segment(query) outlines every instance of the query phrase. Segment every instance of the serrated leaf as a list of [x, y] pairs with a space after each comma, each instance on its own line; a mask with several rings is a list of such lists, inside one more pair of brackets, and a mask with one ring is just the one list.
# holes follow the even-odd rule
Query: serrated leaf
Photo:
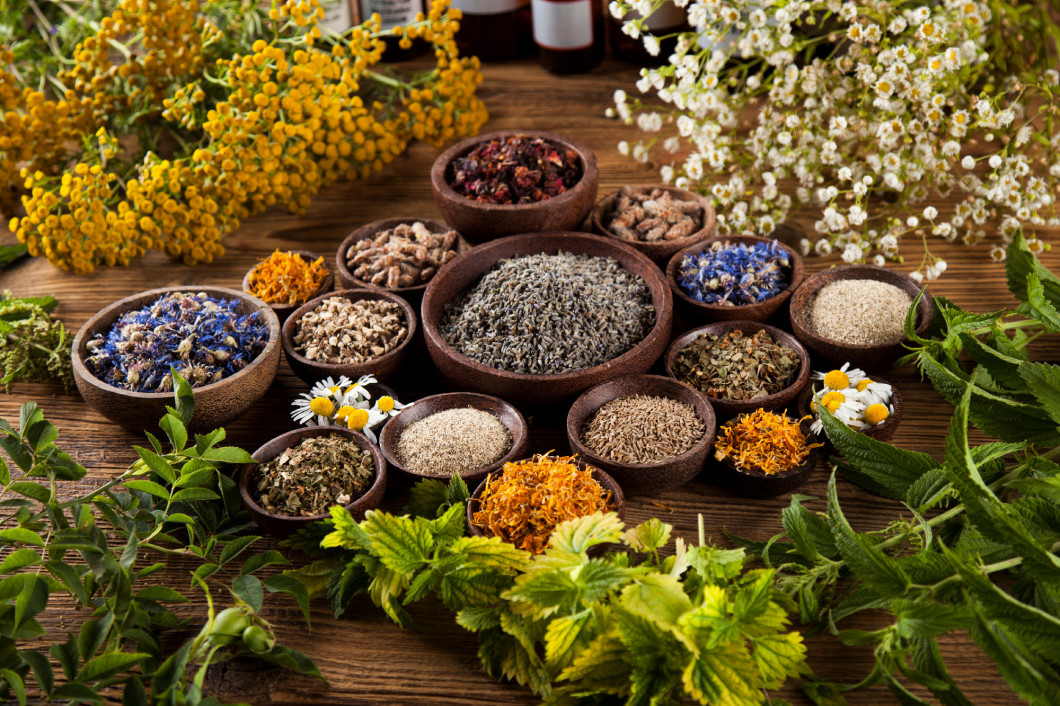
[[944, 499], [953, 494], [953, 489], [944, 471], [940, 467], [927, 472], [911, 485], [903, 501], [910, 507], [921, 512], [933, 508]]
[[1055, 424], [1060, 424], [1060, 367], [1047, 363], [1041, 363], [1023, 362], [1019, 367], [1018, 372], [1020, 376], [1027, 384], [1031, 392], [1039, 402], [1043, 410], [1051, 417]]
[[854, 531], [843, 514], [838, 499], [835, 474], [829, 480], [828, 493], [828, 516], [835, 540], [837, 549], [853, 573], [862, 581], [868, 584], [888, 587], [898, 595], [910, 586], [910, 579], [896, 562], [881, 551], [871, 539]]
[[891, 604], [891, 609], [896, 618], [895, 629], [901, 638], [908, 639], [932, 637], [967, 628], [972, 615], [964, 606], [943, 604], [936, 602], [922, 602], [905, 599], [895, 599]]
[[50, 497], [50, 493], [47, 487], [33, 481], [17, 481], [7, 486], [7, 490], [33, 499], [43, 503], [49, 502]]
[[187, 470], [187, 467], [193, 462], [188, 462], [182, 470], [180, 474], [173, 483], [173, 488], [187, 488], [200, 487], [213, 481], [217, 472], [214, 468], [200, 468], [196, 470]]
[[545, 664], [554, 675], [569, 666], [594, 636], [595, 628], [594, 616], [591, 610], [584, 610], [572, 615], [559, 617], [550, 621], [545, 636]]
[[1018, 233], [1009, 244], [1006, 253], [1006, 276], [1009, 288], [1016, 297], [1022, 301], [1027, 301], [1027, 284], [1028, 276], [1035, 275], [1042, 286], [1044, 295], [1056, 307], [1060, 308], [1060, 281], [1030, 252], [1022, 233]]
[[416, 517], [421, 517], [432, 519], [438, 516], [444, 507], [448, 505], [448, 491], [444, 483], [435, 479], [421, 479], [414, 484], [411, 491], [410, 500], [404, 511]]
[[42, 563], [42, 558], [40, 553], [34, 550], [27, 548], [21, 548], [14, 551], [7, 556], [0, 565], [0, 574], [6, 574], [13, 573], [23, 568], [30, 566], [34, 566]]
[[938, 647], [937, 641], [933, 638], [912, 638], [911, 643], [911, 657], [913, 665], [919, 672], [929, 675], [937, 681], [945, 684], [944, 688], [935, 686], [929, 687], [935, 697], [945, 706], [972, 706], [972, 702], [967, 699], [954, 682], [947, 670]]
[[1047, 296], [1044, 284], [1037, 273], [1032, 272], [1027, 274], [1026, 283], [1027, 300], [1021, 308], [1025, 313], [1042, 324], [1046, 331], [1053, 333], [1060, 332], [1060, 312], [1058, 312], [1057, 307]]
[[176, 477], [176, 472], [168, 462], [153, 451], [136, 446], [134, 448], [138, 454], [148, 467], [166, 481], [167, 483], [172, 484]]
[[505, 571], [513, 574], [517, 571], [526, 567], [532, 555], [497, 537], [466, 536], [456, 540], [447, 548], [452, 555], [461, 555], [478, 567]]
[[788, 536], [801, 556], [810, 561], [815, 561], [822, 557], [834, 560], [838, 555], [834, 540], [826, 519], [803, 506], [801, 502], [805, 496], [792, 496], [790, 504], [781, 511], [781, 522]]
[[558, 675], [556, 680], [577, 682], [579, 686], [608, 694], [618, 695], [628, 691], [629, 673], [628, 650], [614, 631], [596, 637], [575, 659], [572, 664]]
[[262, 583], [257, 577], [248, 574], [242, 575], [233, 580], [232, 587], [232, 592], [250, 606], [256, 614], [260, 610], [263, 602], [264, 593]]
[[159, 427], [165, 432], [175, 450], [182, 450], [187, 446], [188, 434], [185, 425], [177, 415], [167, 414], [159, 421]]
[[796, 631], [782, 634], [767, 635], [751, 638], [752, 655], [764, 687], [771, 689], [779, 688], [787, 678], [809, 673], [805, 663], [806, 648], [800, 636]]
[[89, 687], [80, 683], [72, 682], [61, 685], [55, 689], [51, 696], [54, 699], [64, 699], [96, 703], [100, 703], [104, 701], [104, 697]]
[[260, 539], [260, 536], [243, 536], [235, 539], [225, 544], [221, 552], [219, 564], [223, 565], [232, 560], [252, 544]]
[[[406, 605], [423, 599], [441, 583], [442, 575], [429, 566], [414, 577], [409, 586], [402, 604]], [[455, 577], [451, 580], [450, 587], [451, 594], [452, 592], [453, 583], [460, 581], [462, 587], [466, 577]]]
[[456, 622], [467, 630], [477, 632], [500, 626], [500, 613], [502, 609], [495, 606], [473, 606], [461, 609], [456, 616]]
[[5, 668], [0, 670], [0, 677], [3, 677], [0, 684], [6, 684], [11, 690], [15, 692], [17, 700], [20, 706], [26, 706], [27, 700], [27, 695], [24, 683], [22, 677], [17, 673], [10, 669]]
[[682, 615], [691, 610], [692, 605], [679, 580], [668, 575], [656, 573], [652, 573], [638, 578], [621, 592], [619, 603], [622, 607], [631, 613], [648, 619], [667, 629], [675, 627]]
[[19, 656], [32, 668], [34, 675], [44, 694], [49, 694], [54, 688], [54, 672], [49, 659], [44, 653], [34, 650], [24, 650], [19, 652]]
[[672, 533], [672, 526], [664, 523], [656, 518], [651, 518], [638, 526], [627, 529], [622, 535], [622, 541], [635, 551], [641, 552], [655, 551], [663, 547], [668, 543]]
[[74, 635], [68, 633], [67, 642], [63, 643], [57, 642], [50, 644], [49, 651], [63, 669], [64, 674], [67, 679], [73, 679], [77, 672], [79, 661], [78, 647]]
[[453, 505], [439, 517], [429, 521], [429, 529], [436, 544], [447, 544], [462, 536], [466, 533], [466, 509], [463, 504]]
[[9, 544], [14, 544], [19, 543], [33, 546], [44, 547], [44, 541], [36, 532], [20, 527], [15, 527], [6, 529], [0, 530], [0, 543]]
[[262, 659], [296, 672], [318, 678], [326, 682], [317, 665], [305, 654], [281, 645], [276, 645], [270, 652], [258, 657]]
[[203, 459], [215, 462], [238, 464], [256, 463], [251, 455], [241, 448], [232, 446], [209, 448], [202, 456]]
[[703, 651], [685, 667], [682, 677], [684, 686], [690, 695], [702, 703], [721, 704], [758, 704], [760, 695], [758, 690], [761, 686], [755, 664], [745, 645], [741, 641], [721, 645], [711, 650]]
[[173, 410], [175, 413], [185, 425], [189, 424], [193, 416], [195, 403], [194, 396], [194, 392], [190, 384], [171, 366], [170, 371], [174, 385], [173, 394], [175, 408]]
[[997, 350], [986, 343], [967, 334], [962, 334], [960, 338], [962, 344], [973, 360], [985, 369], [993, 379], [1001, 383], [1011, 391], [1017, 393], [1025, 393], [1029, 391], [1026, 382], [1020, 377], [1019, 368], [1024, 360], [1009, 356]]
[[128, 480], [123, 484], [130, 490], [135, 490], [147, 493], [163, 500], [168, 501], [170, 496], [169, 490], [157, 483], [149, 480]]
[[264, 552], [253, 556], [246, 560], [241, 567], [240, 572], [241, 576], [253, 573], [267, 566], [277, 564], [289, 566], [290, 562], [283, 554], [276, 550], [268, 550]]
[[1013, 690], [1032, 703], [1051, 704], [1060, 703], [1060, 676], [1049, 664], [1025, 650], [1021, 642], [973, 606], [975, 617], [970, 632], [977, 645], [994, 661], [998, 669]]
[[78, 652], [82, 661], [86, 661], [100, 649], [109, 634], [114, 622], [115, 617], [113, 613], [109, 613], [99, 618], [92, 619], [83, 623], [79, 631], [77, 640]]
[[282, 574], [278, 574], [267, 578], [263, 583], [266, 589], [270, 592], [283, 592], [293, 597], [301, 610], [308, 627], [310, 622], [309, 599], [305, 586], [292, 576]]
[[185, 488], [177, 491], [173, 495], [173, 502], [184, 502], [207, 501], [220, 499], [220, 496], [215, 492], [206, 488]]
[[384, 564], [394, 572], [404, 574], [416, 571], [427, 561], [431, 554], [431, 535], [425, 520], [394, 516], [387, 513], [375, 511], [368, 513], [361, 527], [370, 539], [373, 550]]
[[136, 598], [160, 602], [183, 603], [189, 602], [187, 598], [177, 591], [171, 588], [164, 586], [157, 585], [145, 587], [135, 594]]
[[573, 554], [580, 554], [594, 546], [607, 543], [615, 543], [620, 542], [624, 525], [615, 512], [595, 513], [561, 522], [555, 528], [549, 540], [549, 547]]
[[77, 680], [81, 682], [88, 682], [101, 680], [128, 669], [149, 657], [147, 653], [106, 653], [93, 659], [85, 664], [78, 673]]

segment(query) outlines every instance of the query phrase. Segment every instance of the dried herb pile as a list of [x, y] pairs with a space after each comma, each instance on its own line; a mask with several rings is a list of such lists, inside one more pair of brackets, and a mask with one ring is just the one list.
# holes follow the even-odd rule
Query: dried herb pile
[[20, 380], [61, 383], [68, 393], [74, 389], [70, 347], [62, 321], [51, 317], [56, 305], [55, 297], [19, 298], [6, 290], [0, 298], [0, 381], [9, 391], [12, 383]]
[[514, 135], [481, 143], [467, 154], [454, 160], [450, 168], [449, 184], [454, 190], [463, 197], [490, 204], [518, 204], [539, 202], [560, 195], [575, 185], [581, 178], [581, 163], [577, 152], [552, 143], [542, 138], [525, 135]]
[[595, 454], [622, 463], [653, 463], [669, 459], [685, 453], [702, 438], [706, 430], [703, 422], [693, 406], [664, 396], [639, 395], [623, 396], [605, 403], [587, 419], [580, 432], [580, 442]]
[[684, 292], [697, 301], [713, 305], [730, 306], [748, 305], [774, 297], [787, 288], [791, 280], [791, 263], [789, 255], [775, 239], [767, 243], [756, 241], [752, 244], [717, 241], [701, 253], [686, 256], [682, 261], [677, 276], [678, 282]]
[[306, 261], [303, 257], [295, 253], [276, 250], [272, 255], [257, 264], [250, 274], [248, 292], [266, 303], [292, 305], [304, 303], [321, 288], [329, 273], [322, 256], [311, 262]]
[[774, 341], [768, 331], [761, 330], [747, 337], [740, 329], [723, 334], [704, 333], [679, 352], [672, 365], [676, 377], [710, 397], [726, 400], [751, 400], [779, 392], [791, 384], [800, 364], [800, 358], [795, 351]]
[[784, 412], [779, 413], [758, 409], [751, 413], [743, 415], [719, 428], [715, 445], [715, 457], [719, 460], [728, 458], [741, 470], [772, 475], [790, 470], [805, 462], [812, 450], [824, 444], [811, 442], [811, 438], [801, 427], [801, 422], [810, 418], [792, 419]]
[[338, 434], [306, 438], [272, 460], [262, 464], [255, 471], [256, 502], [269, 513], [290, 516], [313, 516], [325, 514], [332, 505], [347, 505], [362, 496], [373, 484], [376, 473], [372, 454], [358, 445], [354, 440]]

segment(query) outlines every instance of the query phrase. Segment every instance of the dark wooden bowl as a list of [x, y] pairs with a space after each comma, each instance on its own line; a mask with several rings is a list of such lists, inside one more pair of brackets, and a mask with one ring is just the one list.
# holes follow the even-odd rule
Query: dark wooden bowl
[[594, 232], [614, 239], [631, 246], [661, 265], [678, 251], [693, 244], [716, 235], [716, 214], [710, 200], [698, 194], [672, 186], [660, 185], [638, 185], [626, 187], [638, 192], [651, 190], [657, 188], [669, 193], [674, 200], [693, 201], [699, 204], [703, 210], [703, 223], [701, 228], [688, 236], [677, 240], [648, 242], [625, 240], [616, 235], [605, 226], [613, 213], [620, 194], [619, 191], [612, 192], [598, 201], [591, 215], [591, 224]]
[[801, 360], [793, 382], [786, 388], [770, 395], [748, 400], [725, 400], [707, 395], [706, 398], [719, 416], [728, 417], [748, 412], [760, 408], [774, 410], [782, 408], [793, 402], [807, 385], [812, 371], [810, 361], [810, 357], [806, 350], [794, 336], [774, 326], [754, 321], [722, 321], [693, 329], [675, 339], [670, 345], [664, 357], [664, 370], [667, 376], [679, 381], [673, 369], [673, 364], [679, 352], [703, 334], [723, 335], [736, 330], [741, 330], [747, 337], [763, 330], [767, 331], [776, 342], [795, 351]]
[[[438, 369], [455, 387], [485, 393], [519, 404], [543, 406], [571, 397], [594, 385], [619, 375], [646, 372], [662, 354], [670, 335], [673, 315], [671, 294], [659, 269], [644, 255], [623, 244], [584, 233], [534, 233], [504, 238], [482, 245], [456, 258], [433, 278], [426, 290], [421, 309], [421, 314], [428, 352]], [[445, 305], [473, 286], [500, 259], [559, 251], [591, 256], [603, 256], [615, 259], [628, 271], [641, 277], [650, 292], [656, 315], [656, 324], [642, 341], [625, 353], [605, 363], [580, 370], [550, 375], [537, 375], [507, 372], [484, 365], [458, 352], [444, 341], [439, 331]]]
[[[304, 381], [311, 384], [325, 377], [345, 375], [355, 380], [361, 375], [372, 374], [380, 381], [385, 381], [397, 373], [406, 357], [418, 327], [415, 311], [404, 298], [383, 290], [347, 289], [327, 293], [308, 302], [293, 313], [284, 324], [282, 330], [283, 351], [293, 372]], [[407, 332], [405, 339], [394, 349], [383, 355], [360, 364], [343, 365], [314, 362], [297, 352], [293, 340], [298, 320], [330, 296], [340, 296], [352, 301], [377, 299], [393, 302], [401, 307], [405, 317]]]
[[[713, 444], [716, 430], [716, 420], [713, 408], [704, 395], [689, 386], [667, 377], [651, 375], [630, 375], [600, 384], [588, 390], [578, 397], [568, 413], [566, 425], [567, 435], [572, 451], [580, 456], [591, 466], [602, 469], [616, 479], [629, 494], [652, 494], [683, 485], [700, 473]], [[705, 435], [683, 454], [666, 460], [652, 463], [626, 463], [618, 462], [590, 451], [581, 441], [581, 432], [588, 419], [603, 405], [618, 398], [638, 394], [666, 397], [692, 406], [705, 426]]]
[[[301, 306], [301, 304], [293, 304], [269, 303], [268, 305], [276, 314], [281, 324], [286, 320], [289, 315]], [[327, 276], [322, 284], [306, 301], [331, 291], [334, 285], [335, 280], [331, 271], [324, 262], [327, 270]], [[309, 251], [295, 250], [290, 252], [310, 264], [321, 256]], [[251, 274], [258, 265], [257, 264], [244, 275], [242, 285], [243, 291], [249, 293]]]
[[[821, 289], [828, 284], [845, 279], [868, 279], [887, 283], [902, 289], [914, 300], [922, 289], [921, 285], [907, 275], [896, 270], [868, 265], [841, 265], [820, 272], [806, 279], [791, 297], [789, 315], [792, 331], [816, 356], [830, 364], [839, 365], [848, 362], [857, 367], [869, 370], [882, 370], [891, 367], [896, 360], [908, 351], [903, 345], [909, 341], [905, 337], [892, 343], [877, 345], [854, 345], [825, 338], [813, 332], [807, 323], [811, 307]], [[916, 334], [923, 336], [930, 327], [934, 313], [932, 299], [926, 291], [918, 304]]]
[[[803, 463], [787, 471], [771, 475], [739, 469], [735, 462], [727, 457], [719, 459], [711, 452], [713, 462], [707, 473], [715, 472], [719, 480], [741, 494], [751, 497], [765, 498], [790, 493], [808, 481], [821, 455], [822, 447], [810, 449], [808, 457]], [[814, 436], [809, 429], [810, 421], [806, 420], [799, 426], [814, 444]]]
[[166, 413], [166, 407], [174, 404], [173, 392], [139, 392], [127, 391], [103, 382], [89, 371], [83, 361], [88, 356], [87, 344], [97, 334], [106, 335], [113, 324], [123, 313], [143, 307], [172, 292], [204, 293], [212, 297], [238, 300], [241, 315], [260, 310], [268, 325], [269, 339], [265, 347], [246, 368], [217, 382], [194, 388], [195, 410], [189, 426], [193, 431], [207, 431], [224, 425], [239, 417], [268, 390], [276, 375], [280, 356], [280, 322], [275, 312], [257, 298], [243, 292], [228, 288], [194, 285], [153, 289], [124, 298], [100, 310], [81, 327], [72, 343], [72, 364], [76, 385], [88, 405], [113, 422], [127, 429], [138, 432], [155, 428], [157, 423]]
[[[864, 428], [858, 432], [880, 441], [890, 441], [893, 437], [900, 421], [903, 407], [902, 397], [897, 387], [889, 381], [873, 374], [870, 379], [874, 381], [891, 385], [892, 389], [890, 404], [893, 408], [892, 414], [880, 425]], [[813, 396], [815, 382], [806, 386], [798, 398], [798, 411], [801, 416], [814, 416], [810, 406]], [[819, 441], [830, 443], [826, 435], [822, 433], [818, 438]], [[819, 384], [823, 389], [823, 381]]]
[[[535, 232], [577, 230], [593, 207], [597, 194], [599, 179], [597, 160], [593, 152], [581, 143], [559, 134], [532, 130], [522, 131], [509, 130], [490, 133], [466, 139], [453, 145], [439, 155], [431, 168], [431, 181], [436, 205], [445, 220], [473, 244], [508, 235]], [[455, 159], [468, 153], [480, 144], [515, 135], [526, 135], [542, 138], [565, 148], [574, 150], [579, 155], [582, 177], [572, 188], [562, 194], [539, 202], [527, 204], [488, 204], [464, 197], [451, 188], [450, 183], [452, 176], [450, 166]]]
[[436, 479], [446, 483], [452, 478], [448, 475], [418, 473], [408, 469], [401, 463], [397, 451], [397, 443], [405, 428], [413, 423], [438, 412], [451, 409], [471, 407], [491, 413], [508, 429], [512, 439], [512, 446], [508, 453], [494, 463], [475, 470], [459, 474], [469, 487], [474, 487], [490, 473], [502, 467], [505, 462], [524, 457], [527, 451], [529, 436], [528, 427], [524, 417], [514, 406], [496, 397], [466, 392], [455, 392], [435, 395], [423, 398], [409, 405], [387, 423], [380, 435], [380, 447], [390, 466], [401, 477], [410, 482], [424, 478]]
[[[393, 229], [402, 224], [423, 223], [431, 233], [445, 233], [453, 229], [438, 220], [426, 218], [391, 218], [370, 223], [355, 230], [343, 240], [337, 251], [335, 259], [335, 271], [340, 286], [344, 289], [370, 289], [391, 292], [402, 296], [414, 306], [418, 307], [427, 283], [411, 287], [389, 288], [376, 286], [353, 276], [347, 264], [346, 252], [357, 241], [373, 238], [383, 231]], [[460, 254], [469, 250], [470, 246], [458, 232], [454, 249]]]
[[788, 254], [791, 264], [789, 285], [776, 295], [760, 302], [736, 306], [727, 306], [700, 302], [690, 297], [678, 283], [678, 275], [681, 264], [686, 257], [704, 252], [714, 243], [720, 241], [735, 244], [743, 243], [749, 245], [757, 242], [774, 243], [774, 238], [746, 235], [718, 237], [701, 241], [682, 249], [671, 257], [666, 268], [666, 276], [675, 298], [677, 304], [690, 321], [727, 321], [731, 320], [752, 321], [766, 321], [788, 300], [803, 280], [805, 271], [803, 259], [795, 250], [778, 240], [776, 245]]
[[[354, 440], [360, 448], [371, 452], [376, 472], [374, 482], [363, 495], [345, 507], [359, 520], [363, 519], [365, 511], [378, 507], [385, 492], [387, 480], [387, 466], [385, 458], [379, 448], [370, 442], [362, 433], [338, 426], [315, 426], [293, 430], [276, 437], [257, 449], [251, 456], [260, 464], [268, 462], [307, 438], [332, 434], [337, 434]], [[257, 465], [246, 464], [239, 471], [239, 489], [242, 500], [252, 518], [267, 533], [281, 537], [285, 537], [313, 523], [331, 517], [328, 513], [312, 516], [290, 516], [271, 513], [263, 509], [254, 499], [254, 495], [251, 491], [251, 482], [257, 474]]]

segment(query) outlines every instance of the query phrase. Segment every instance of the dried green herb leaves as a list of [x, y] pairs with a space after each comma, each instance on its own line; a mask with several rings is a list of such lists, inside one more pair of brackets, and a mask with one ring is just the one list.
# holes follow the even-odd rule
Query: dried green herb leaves
[[746, 337], [741, 330], [736, 330], [720, 335], [705, 333], [679, 352], [673, 364], [673, 370], [678, 379], [694, 387], [710, 397], [725, 400], [750, 400], [776, 393], [790, 384], [800, 364], [799, 356], [794, 350], [775, 342], [767, 331], [763, 330]]
[[42, 297], [19, 298], [6, 291], [0, 294], [0, 383], [10, 389], [11, 383], [20, 380], [61, 383], [68, 393], [75, 388], [70, 358], [70, 345], [63, 323], [51, 315], [56, 305], [55, 298], [50, 296]]
[[278, 457], [259, 466], [256, 479], [257, 501], [262, 508], [273, 514], [292, 516], [313, 516], [327, 513], [332, 505], [347, 505], [363, 495], [372, 485], [376, 472], [371, 452], [361, 448], [354, 440], [336, 434], [326, 436], [311, 437], [284, 451]]

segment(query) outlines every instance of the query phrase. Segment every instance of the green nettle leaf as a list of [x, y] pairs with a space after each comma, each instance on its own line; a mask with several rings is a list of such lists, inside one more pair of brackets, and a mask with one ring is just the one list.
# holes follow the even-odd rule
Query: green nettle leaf
[[622, 591], [619, 604], [630, 613], [649, 619], [668, 629], [675, 627], [683, 614], [687, 613], [692, 607], [691, 600], [684, 591], [679, 580], [666, 574], [652, 573], [637, 578]]
[[575, 681], [585, 688], [607, 694], [622, 695], [629, 691], [629, 652], [615, 631], [596, 636], [574, 660], [571, 665], [559, 674], [556, 681]]
[[792, 496], [790, 505], [781, 511], [781, 521], [788, 536], [801, 556], [810, 561], [815, 561], [822, 557], [833, 559], [839, 556], [826, 518], [809, 510], [802, 505], [802, 500], [813, 499], [796, 494]]
[[569, 666], [585, 646], [595, 635], [594, 614], [587, 609], [573, 615], [558, 617], [549, 622], [545, 637], [545, 662], [554, 675]]
[[1016, 297], [1025, 302], [1028, 298], [1028, 279], [1031, 275], [1035, 276], [1043, 289], [1044, 296], [1052, 303], [1054, 307], [1060, 309], [1060, 280], [1047, 269], [1029, 249], [1023, 235], [1019, 232], [1008, 246], [1006, 254], [1006, 274], [1009, 288]]
[[1022, 697], [1033, 703], [1050, 704], [1060, 703], [1060, 676], [1050, 664], [1027, 650], [1021, 641], [978, 609], [973, 607], [975, 618], [970, 631], [974, 640], [985, 653], [993, 659], [1002, 675], [1013, 689]]
[[500, 626], [500, 617], [502, 609], [495, 606], [472, 606], [461, 609], [457, 614], [456, 620], [459, 625], [472, 632], [479, 632]]
[[702, 703], [759, 704], [761, 695], [758, 690], [761, 686], [755, 663], [746, 646], [741, 641], [719, 645], [712, 649], [703, 651], [687, 665], [682, 676], [686, 690]]
[[1060, 366], [1047, 363], [1040, 363], [1022, 362], [1019, 367], [1019, 375], [1027, 384], [1031, 392], [1041, 405], [1042, 409], [1053, 419], [1054, 423], [1060, 425]]
[[623, 523], [614, 512], [596, 512], [590, 515], [564, 521], [557, 525], [549, 541], [549, 547], [569, 553], [578, 554], [600, 544], [621, 542]]
[[449, 547], [449, 551], [454, 555], [463, 556], [466, 560], [483, 569], [494, 569], [508, 572], [513, 574], [517, 571], [526, 567], [532, 555], [497, 537], [466, 536], [455, 540]]
[[431, 557], [431, 534], [424, 521], [405, 517], [400, 517], [377, 511], [371, 511], [367, 513], [363, 528], [381, 561], [395, 573], [404, 574], [416, 571]]
[[655, 551], [668, 544], [672, 533], [672, 527], [656, 518], [652, 518], [647, 521], [635, 527], [627, 529], [622, 535], [622, 541], [634, 551], [642, 552]]
[[1026, 383], [1020, 376], [1019, 367], [1026, 360], [1007, 355], [986, 343], [967, 334], [961, 334], [960, 339], [963, 347], [975, 361], [987, 371], [993, 380], [1003, 384], [1010, 392], [1024, 394], [1030, 392]]
[[1044, 285], [1037, 273], [1029, 273], [1026, 278], [1027, 300], [1019, 309], [1042, 324], [1046, 330], [1052, 333], [1060, 332], [1060, 315], [1055, 304], [1047, 297]]
[[806, 648], [800, 635], [794, 631], [789, 633], [769, 635], [751, 638], [752, 654], [757, 668], [762, 677], [763, 687], [771, 689], [779, 688], [788, 678], [810, 673], [805, 661]]
[[448, 503], [448, 491], [445, 484], [435, 479], [423, 479], [414, 484], [412, 489], [409, 503], [405, 509], [410, 515], [432, 519], [440, 515]]

